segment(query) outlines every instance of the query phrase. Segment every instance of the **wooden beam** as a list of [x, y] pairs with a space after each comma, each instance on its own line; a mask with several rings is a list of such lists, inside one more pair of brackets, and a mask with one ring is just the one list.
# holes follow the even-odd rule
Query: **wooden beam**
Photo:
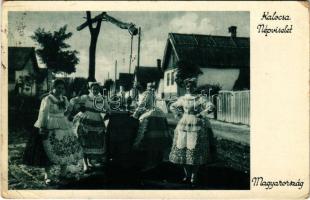
[[91, 19], [90, 20], [89, 22], [87, 21], [82, 24], [81, 25], [77, 27], [78, 32], [79, 31], [83, 29], [89, 25], [89, 23], [92, 24], [101, 20], [102, 22], [103, 18], [103, 17], [106, 12], [102, 12], [102, 13]]

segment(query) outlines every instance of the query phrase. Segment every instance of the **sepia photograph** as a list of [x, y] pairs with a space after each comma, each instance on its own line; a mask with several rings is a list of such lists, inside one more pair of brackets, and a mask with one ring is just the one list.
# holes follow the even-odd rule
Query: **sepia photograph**
[[8, 190], [63, 189], [120, 189], [245, 190], [250, 190], [250, 13], [246, 11], [109, 11], [39, 11], [9, 11], [8, 16], [8, 132]]
[[1, 34], [0, 105], [1, 197], [13, 199], [75, 198], [82, 199], [239, 199], [305, 199], [309, 198], [310, 141], [309, 132], [309, 90], [310, 43], [309, 2], [285, 1], [260, 2], [157, 1], [6, 1], [3, 5]]

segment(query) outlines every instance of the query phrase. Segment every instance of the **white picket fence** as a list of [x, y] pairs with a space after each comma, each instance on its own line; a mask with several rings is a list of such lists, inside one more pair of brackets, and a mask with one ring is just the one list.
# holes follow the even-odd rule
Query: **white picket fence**
[[217, 100], [217, 119], [221, 121], [229, 122], [234, 123], [239, 123], [249, 125], [250, 121], [250, 93], [249, 89], [244, 91], [220, 91]]

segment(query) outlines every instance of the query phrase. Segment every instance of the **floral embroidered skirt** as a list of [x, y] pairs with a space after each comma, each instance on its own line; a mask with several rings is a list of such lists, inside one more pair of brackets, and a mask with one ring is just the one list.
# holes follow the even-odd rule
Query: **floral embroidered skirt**
[[89, 156], [98, 157], [100, 157], [100, 159], [106, 160], [106, 138], [105, 134], [106, 130], [105, 125], [102, 121], [98, 121], [87, 119], [81, 119], [78, 126], [77, 131], [78, 137], [83, 149], [83, 153]]
[[78, 141], [78, 139], [74, 134], [72, 130], [73, 129], [52, 129], [54, 130], [50, 130], [47, 136], [48, 137], [43, 140], [43, 146], [47, 155], [48, 159], [54, 164], [59, 165], [79, 165], [83, 158], [82, 149]]
[[208, 161], [209, 157], [209, 147], [210, 149], [209, 141], [205, 119], [195, 117], [194, 115], [190, 116], [183, 116], [179, 122], [174, 132], [173, 142], [170, 154], [169, 159], [172, 163], [179, 164], [196, 165], [200, 165], [204, 164]]

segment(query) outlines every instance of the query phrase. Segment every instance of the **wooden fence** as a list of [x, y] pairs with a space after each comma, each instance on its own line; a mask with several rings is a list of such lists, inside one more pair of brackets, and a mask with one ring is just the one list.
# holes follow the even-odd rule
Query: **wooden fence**
[[249, 125], [250, 121], [250, 93], [249, 89], [244, 91], [220, 91], [217, 100], [217, 120], [234, 123], [239, 123]]

